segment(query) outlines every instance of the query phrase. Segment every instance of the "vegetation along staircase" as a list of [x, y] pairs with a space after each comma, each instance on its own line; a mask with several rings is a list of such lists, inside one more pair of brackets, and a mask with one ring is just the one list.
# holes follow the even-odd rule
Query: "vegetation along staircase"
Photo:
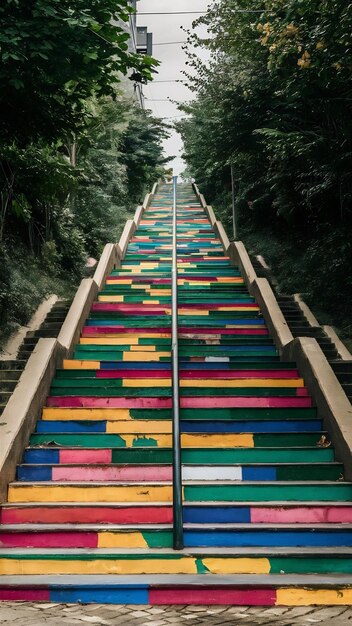
[[47, 337], [57, 337], [68, 312], [70, 305], [70, 300], [58, 300], [53, 305], [47, 314], [43, 322], [37, 330], [31, 330], [27, 332], [19, 349], [15, 359], [0, 359], [0, 417], [17, 384], [29, 357], [35, 348], [40, 338]]
[[16, 481], [9, 484], [8, 501], [1, 506], [0, 599], [69, 602], [97, 602], [149, 604], [233, 604], [237, 605], [352, 604], [352, 485], [344, 480], [344, 466], [335, 460], [334, 450], [295, 364], [281, 361], [257, 304], [249, 294], [238, 269], [232, 265], [190, 184], [177, 186], [178, 318], [184, 549], [173, 550], [171, 318], [172, 186], [160, 184], [151, 204], [144, 212], [139, 227], [130, 241], [122, 266], [111, 272], [92, 307], [72, 359], [66, 359], [53, 380], [51, 391], [18, 471]]

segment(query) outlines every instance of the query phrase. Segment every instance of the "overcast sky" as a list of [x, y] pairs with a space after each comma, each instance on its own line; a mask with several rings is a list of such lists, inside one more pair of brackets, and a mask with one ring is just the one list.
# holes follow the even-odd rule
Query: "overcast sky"
[[[187, 101], [194, 97], [184, 84], [173, 82], [157, 82], [161, 81], [175, 81], [179, 79], [183, 80], [182, 70], [189, 70], [185, 63], [187, 59], [186, 55], [182, 48], [182, 43], [173, 43], [169, 45], [157, 45], [165, 43], [185, 41], [186, 36], [180, 27], [191, 28], [192, 21], [201, 15], [187, 13], [179, 15], [161, 14], [167, 12], [204, 12], [211, 0], [145, 0], [139, 0], [137, 25], [148, 27], [148, 31], [153, 32], [153, 56], [161, 62], [155, 81], [143, 87], [146, 108], [150, 108], [157, 117], [171, 117], [167, 121], [173, 121], [181, 115], [175, 104], [167, 101], [168, 98], [182, 102]], [[165, 151], [168, 156], [176, 155], [175, 159], [171, 164], [174, 168], [174, 173], [178, 174], [182, 172], [185, 166], [181, 159], [182, 143], [180, 136], [174, 130], [170, 139], [165, 142]], [[142, 15], [149, 13], [160, 13], [156, 15]]]

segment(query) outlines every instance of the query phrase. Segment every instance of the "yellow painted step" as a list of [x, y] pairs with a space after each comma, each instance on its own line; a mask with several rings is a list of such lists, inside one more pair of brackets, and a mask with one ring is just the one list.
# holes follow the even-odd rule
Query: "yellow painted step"
[[172, 485], [162, 484], [151, 484], [145, 483], [140, 485], [120, 484], [84, 484], [74, 485], [71, 483], [66, 484], [44, 483], [38, 483], [32, 484], [10, 484], [8, 492], [8, 502], [72, 502], [76, 503], [109, 502], [172, 502]]
[[[100, 409], [90, 408], [75, 408], [53, 407], [44, 407], [42, 413], [42, 420], [85, 420], [83, 421], [91, 420], [133, 420], [133, 409], [119, 408], [104, 408]], [[171, 410], [170, 412], [170, 418], [171, 416]]]
[[[79, 554], [75, 560], [47, 559], [41, 560], [39, 554], [37, 559], [5, 559], [0, 557], [0, 575], [81, 574], [126, 574], [197, 574], [197, 558], [190, 556], [185, 556], [175, 560], [159, 558], [159, 559], [114, 559], [79, 560]], [[270, 574], [270, 563], [268, 558], [224, 558], [209, 557], [201, 559], [203, 566], [213, 574]], [[141, 533], [135, 532], [115, 533], [98, 533], [98, 548], [149, 548]]]

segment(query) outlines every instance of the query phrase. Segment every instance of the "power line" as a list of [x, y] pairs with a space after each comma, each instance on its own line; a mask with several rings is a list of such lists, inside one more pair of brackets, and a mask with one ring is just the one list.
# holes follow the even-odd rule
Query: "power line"
[[163, 116], [162, 119], [169, 119], [180, 118], [187, 117], [187, 115], [174, 115], [172, 116]]
[[[205, 14], [208, 12], [206, 11], [188, 11], [166, 12], [139, 12], [138, 10], [137, 16], [142, 15], [175, 15], [196, 14]], [[261, 10], [239, 9], [238, 10], [234, 10], [233, 13], [262, 13], [266, 11]]]
[[179, 79], [174, 79], [172, 80], [154, 80], [150, 81], [149, 85], [151, 85], [157, 83], [171, 83], [176, 82], [185, 83], [186, 81]]
[[138, 10], [137, 16], [142, 15], [175, 15], [194, 14], [204, 14], [208, 12], [206, 11], [187, 11], [167, 12], [139, 12]]
[[167, 45], [180, 44], [187, 43], [187, 40], [182, 40], [184, 41], [176, 41], [166, 42], [162, 42], [154, 43], [153, 41], [153, 46], [160, 46]]

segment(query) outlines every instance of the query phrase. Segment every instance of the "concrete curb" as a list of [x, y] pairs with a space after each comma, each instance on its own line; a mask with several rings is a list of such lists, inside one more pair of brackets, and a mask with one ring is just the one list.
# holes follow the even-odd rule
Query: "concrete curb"
[[266, 323], [273, 339], [281, 354], [284, 348], [291, 343], [294, 339], [292, 334], [278, 304], [275, 296], [267, 279], [263, 278], [257, 278], [252, 284], [252, 294], [255, 298], [261, 310]]
[[324, 422], [332, 438], [332, 442], [336, 450], [338, 459], [345, 463], [346, 479], [352, 480], [352, 407], [339, 382], [319, 345], [315, 339], [306, 337], [297, 338], [283, 349], [283, 359], [290, 361], [295, 361], [316, 404], [319, 416], [323, 418]]
[[8, 402], [1, 416], [0, 433], [0, 501], [6, 500], [8, 483], [14, 480], [16, 473], [16, 467], [21, 461], [24, 449], [28, 444], [29, 438], [41, 413], [42, 408], [50, 391], [50, 386], [56, 368], [62, 361], [65, 354], [65, 350], [56, 339], [46, 339], [41, 338], [28, 360], [17, 385]]

